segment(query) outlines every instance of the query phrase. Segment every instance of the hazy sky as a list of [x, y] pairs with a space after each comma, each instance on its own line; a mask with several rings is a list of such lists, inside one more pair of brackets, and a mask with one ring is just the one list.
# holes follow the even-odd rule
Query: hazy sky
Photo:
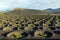
[[23, 8], [36, 9], [40, 9], [53, 8], [59, 8], [60, 6], [60, 0], [0, 0], [0, 10], [4, 11], [5, 10], [17, 8]]

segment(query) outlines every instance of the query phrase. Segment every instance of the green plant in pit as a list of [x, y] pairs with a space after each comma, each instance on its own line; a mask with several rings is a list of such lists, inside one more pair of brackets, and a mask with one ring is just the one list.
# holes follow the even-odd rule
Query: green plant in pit
[[16, 32], [13, 34], [17, 37], [15, 38], [21, 38], [22, 37], [21, 33], [17, 32]]
[[46, 23], [46, 24], [50, 24], [50, 20], [49, 19]]
[[13, 32], [12, 32], [7, 35], [7, 37], [11, 39], [12, 38], [17, 38], [17, 39], [22, 37], [21, 33], [17, 31]]
[[37, 31], [33, 34], [37, 37], [46, 37], [48, 35], [43, 32], [45, 31], [39, 30]]
[[38, 21], [33, 24], [39, 24], [39, 21]]
[[21, 24], [18, 24], [16, 25], [20, 28], [22, 28]]
[[48, 24], [43, 24], [43, 27], [49, 27]]
[[6, 32], [12, 31], [13, 27], [8, 26], [8, 27], [3, 28], [3, 31], [8, 31]]
[[43, 29], [46, 30], [51, 30], [47, 24], [43, 24]]
[[32, 27], [25, 27], [24, 30], [28, 31], [32, 31], [33, 30]]
[[49, 27], [46, 29], [50, 31], [51, 30]]
[[33, 24], [28, 24], [28, 27], [35, 27], [35, 25]]
[[33, 30], [34, 26], [33, 24], [29, 24], [28, 26], [24, 28], [24, 30], [31, 31]]
[[48, 35], [44, 33], [40, 33], [40, 35], [39, 33], [40, 37], [46, 37]]

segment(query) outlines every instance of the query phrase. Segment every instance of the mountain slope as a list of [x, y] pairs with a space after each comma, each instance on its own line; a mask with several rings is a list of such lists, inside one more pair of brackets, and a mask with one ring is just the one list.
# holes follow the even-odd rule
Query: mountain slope
[[49, 8], [45, 10], [49, 11], [47, 12], [55, 12], [60, 13], [60, 8], [55, 9]]
[[43, 12], [43, 10], [39, 10], [29, 9], [17, 8], [14, 9], [9, 11], [6, 13], [18, 14], [47, 14], [48, 12], [44, 10]]

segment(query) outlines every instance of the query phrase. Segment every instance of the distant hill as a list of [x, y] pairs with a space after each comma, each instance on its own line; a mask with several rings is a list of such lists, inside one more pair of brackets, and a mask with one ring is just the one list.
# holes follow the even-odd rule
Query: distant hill
[[28, 9], [20, 8], [16, 8], [7, 12], [6, 13], [18, 14], [48, 14], [48, 11], [44, 10], [40, 10]]
[[55, 9], [49, 8], [45, 10], [49, 11], [47, 12], [55, 12], [60, 13], [60, 8]]

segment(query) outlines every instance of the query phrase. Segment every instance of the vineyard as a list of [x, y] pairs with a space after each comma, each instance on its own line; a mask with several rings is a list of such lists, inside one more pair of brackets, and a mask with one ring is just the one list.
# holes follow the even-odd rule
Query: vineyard
[[47, 15], [49, 14], [43, 15], [23, 15], [9, 14], [4, 14], [4, 16], [0, 18], [0, 39], [8, 38], [9, 39], [22, 39], [26, 38], [29, 39], [34, 38], [35, 39], [40, 38], [38, 39], [45, 38], [60, 38], [60, 15]]

